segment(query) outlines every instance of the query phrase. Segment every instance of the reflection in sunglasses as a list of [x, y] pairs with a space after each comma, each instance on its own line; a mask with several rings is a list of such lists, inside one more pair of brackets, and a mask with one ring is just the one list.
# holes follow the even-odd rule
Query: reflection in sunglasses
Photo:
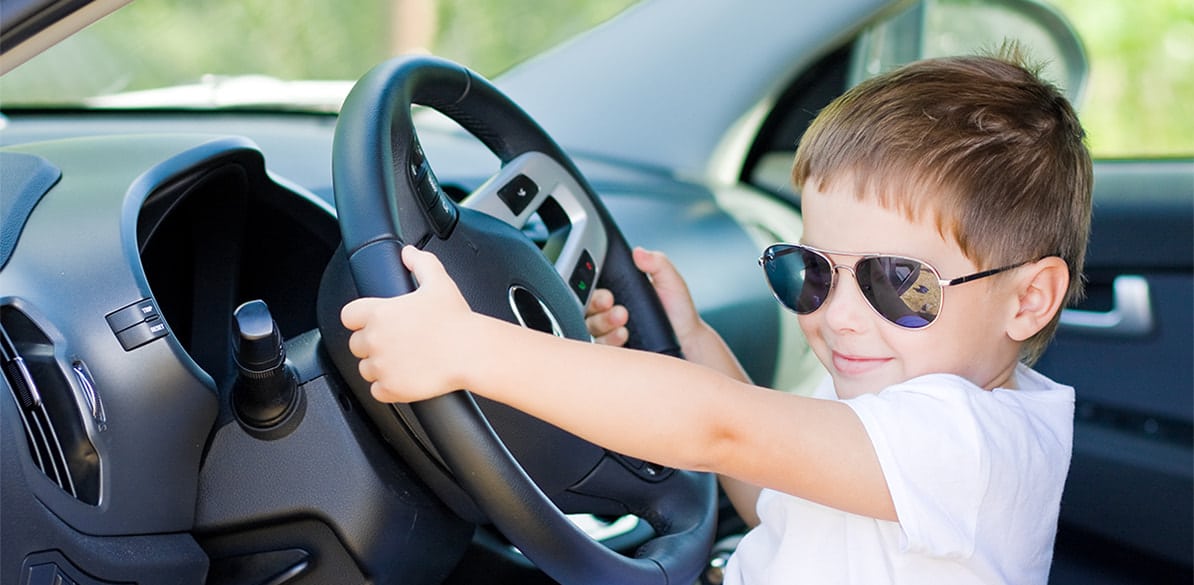
[[[928, 263], [908, 257], [823, 251], [801, 244], [778, 243], [768, 247], [759, 259], [759, 263], [776, 298], [783, 306], [799, 314], [809, 314], [821, 307], [834, 287], [838, 268], [852, 273], [859, 288], [874, 311], [889, 322], [905, 328], [920, 329], [932, 323], [943, 307], [943, 288], [967, 283], [1022, 266], [1033, 261], [1025, 261], [948, 280], [942, 279], [939, 272]], [[854, 266], [833, 264], [828, 254], [859, 257]]]

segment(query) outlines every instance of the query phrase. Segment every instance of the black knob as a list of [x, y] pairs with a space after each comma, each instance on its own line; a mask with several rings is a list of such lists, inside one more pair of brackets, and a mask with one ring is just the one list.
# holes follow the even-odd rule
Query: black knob
[[234, 311], [234, 318], [238, 333], [237, 348], [235, 355], [236, 362], [241, 369], [256, 373], [267, 372], [283, 364], [285, 359], [285, 352], [279, 331], [266, 304], [260, 300], [252, 300], [241, 305]]
[[232, 407], [239, 421], [250, 431], [265, 431], [279, 427], [297, 410], [300, 396], [297, 390], [297, 377], [286, 361], [286, 355], [280, 332], [266, 304], [259, 299], [241, 304], [234, 312], [233, 317], [237, 333], [234, 357], [238, 370], [238, 376], [232, 388]]

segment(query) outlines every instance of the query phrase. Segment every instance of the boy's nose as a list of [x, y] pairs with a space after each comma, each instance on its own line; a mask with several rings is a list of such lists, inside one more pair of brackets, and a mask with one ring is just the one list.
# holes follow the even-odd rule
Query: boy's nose
[[866, 329], [873, 312], [861, 291], [855, 277], [854, 272], [849, 266], [835, 266], [836, 277], [831, 291], [820, 310], [824, 313], [824, 318], [827, 325], [835, 331], [860, 331]]

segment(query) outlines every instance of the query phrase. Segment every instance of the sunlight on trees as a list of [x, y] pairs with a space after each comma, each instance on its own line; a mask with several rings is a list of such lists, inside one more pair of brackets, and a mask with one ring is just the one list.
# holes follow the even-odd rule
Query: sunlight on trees
[[[198, 73], [231, 76], [267, 73], [283, 79], [353, 80], [384, 59], [403, 51], [424, 51], [458, 61], [490, 77], [622, 12], [637, 0], [582, 0], [566, 2], [531, 0], [360, 0], [352, 2], [248, 0], [147, 0], [136, 2], [45, 54], [35, 71], [19, 67], [3, 79], [4, 97], [19, 95], [24, 102], [74, 104], [82, 97], [198, 82]], [[1047, 0], [1065, 13], [1082, 38], [1092, 65], [1086, 98], [1078, 107], [1097, 157], [1194, 156], [1194, 0]]]
[[1194, 155], [1194, 3], [1189, 0], [1049, 0], [1063, 11], [1084, 41], [1091, 67], [1086, 100], [1080, 106], [1080, 115], [1087, 130], [1092, 151], [1099, 157], [1136, 157], [1160, 155]]

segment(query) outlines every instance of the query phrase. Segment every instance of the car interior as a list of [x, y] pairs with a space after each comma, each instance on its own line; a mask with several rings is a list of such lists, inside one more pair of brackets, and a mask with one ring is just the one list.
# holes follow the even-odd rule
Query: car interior
[[[448, 58], [418, 53], [389, 58], [346, 84], [332, 111], [260, 104], [210, 108], [179, 104], [28, 107], [0, 101], [0, 518], [0, 582], [27, 585], [137, 583], [470, 583], [715, 584], [745, 526], [710, 476], [616, 454], [501, 404], [460, 392], [410, 406], [378, 403], [357, 371], [338, 312], [353, 297], [401, 295], [416, 286], [397, 257], [406, 242], [439, 255], [474, 310], [550, 334], [587, 341], [583, 309], [594, 287], [610, 288], [633, 315], [631, 348], [679, 356], [678, 345], [658, 299], [629, 254], [635, 245], [666, 251], [689, 280], [702, 317], [721, 332], [755, 383], [788, 392], [809, 393], [823, 373], [791, 316], [773, 300], [755, 261], [766, 244], [800, 240], [799, 193], [788, 184], [792, 153], [814, 113], [873, 69], [919, 57], [933, 2], [845, 1], [826, 7], [769, 0], [750, 10], [711, 1], [647, 0], [561, 45], [490, 79]], [[1194, 572], [1194, 257], [1194, 158], [1097, 160], [1087, 299], [1063, 313], [1061, 331], [1036, 368], [1078, 389], [1074, 447], [1051, 583], [1189, 582]], [[1058, 13], [1033, 0], [1005, 0], [969, 10], [949, 2], [945, 20], [991, 22], [993, 10], [1052, 42], [1052, 64], [1077, 98], [1089, 74], [1080, 40]], [[54, 44], [37, 34], [97, 22], [117, 4], [4, 1], [4, 72]], [[724, 31], [725, 44], [705, 43], [709, 31]], [[600, 376], [578, 364], [576, 376]]]

